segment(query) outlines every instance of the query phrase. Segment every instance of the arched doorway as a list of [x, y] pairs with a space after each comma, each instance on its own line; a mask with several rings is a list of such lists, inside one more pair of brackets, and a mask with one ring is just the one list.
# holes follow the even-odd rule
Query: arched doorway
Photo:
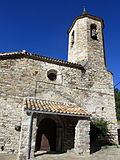
[[40, 123], [38, 127], [36, 139], [36, 142], [35, 151], [41, 151], [39, 150], [48, 151], [56, 151], [56, 125], [55, 121], [49, 118], [44, 118], [46, 119], [43, 119]]

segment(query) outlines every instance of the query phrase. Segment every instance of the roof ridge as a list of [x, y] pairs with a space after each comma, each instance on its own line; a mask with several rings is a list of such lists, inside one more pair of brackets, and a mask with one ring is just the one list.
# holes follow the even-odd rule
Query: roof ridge
[[70, 102], [57, 101], [49, 100], [42, 99], [34, 97], [25, 97], [24, 100], [36, 100], [48, 102], [53, 102], [57, 103], [68, 104], [77, 105], [77, 104]]
[[76, 68], [80, 68], [78, 69], [84, 70], [84, 67], [80, 64], [75, 63], [63, 60], [57, 59], [58, 58], [53, 58], [46, 56], [38, 55], [40, 54], [31, 53], [23, 51], [18, 51], [14, 52], [10, 52], [0, 53], [0, 55], [1, 59], [7, 57], [5, 58], [10, 58], [12, 56], [15, 58], [16, 55], [18, 59], [20, 56], [33, 58], [36, 59], [45, 61], [54, 63], [58, 63], [62, 65], [70, 66]]

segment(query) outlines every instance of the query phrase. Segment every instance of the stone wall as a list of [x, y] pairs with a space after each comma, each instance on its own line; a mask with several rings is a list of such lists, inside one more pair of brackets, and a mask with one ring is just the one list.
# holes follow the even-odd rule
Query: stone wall
[[80, 120], [82, 119], [79, 119], [77, 124], [75, 128], [75, 144], [74, 149], [77, 154], [84, 155], [89, 155], [90, 153], [90, 139], [89, 135], [90, 129], [90, 122], [88, 118], [88, 120], [84, 119]]
[[19, 144], [19, 148], [18, 159], [19, 159], [21, 160], [31, 158], [29, 157], [30, 151], [29, 151], [30, 149], [28, 148], [32, 147], [30, 145], [30, 139], [31, 141], [30, 136], [30, 131], [32, 135], [32, 123], [33, 117], [32, 115], [27, 113], [26, 111], [25, 113], [22, 106], [22, 123], [20, 137]]
[[[88, 110], [88, 112], [92, 113], [93, 117], [98, 117], [96, 118], [103, 117], [104, 119], [112, 123], [109, 126], [110, 131], [114, 137], [116, 144], [117, 142], [117, 124], [115, 107], [114, 92], [112, 73], [110, 73], [106, 67], [106, 63], [104, 50], [104, 46], [103, 27], [104, 25], [102, 20], [93, 16], [90, 17], [86, 15], [83, 15], [78, 18], [76, 18], [76, 22], [74, 19], [73, 25], [69, 31], [69, 38], [68, 57], [68, 61], [80, 64], [82, 64], [86, 70], [86, 71], [83, 77], [82, 75], [81, 81], [79, 87], [84, 90], [84, 99], [82, 103], [84, 108]], [[92, 24], [96, 25], [97, 33], [97, 38], [96, 40], [91, 37], [91, 24]], [[71, 37], [74, 30], [74, 43], [71, 47]]]
[[20, 131], [16, 131], [17, 127], [21, 126], [21, 121], [22, 115], [21, 115], [23, 103], [23, 100], [19, 98], [12, 98], [4, 97], [0, 97], [0, 129], [0, 151], [5, 151], [11, 153], [17, 153], [18, 151], [19, 141], [20, 135]]
[[[99, 66], [95, 68], [91, 61], [86, 67], [86, 72], [82, 72], [81, 70], [70, 67], [61, 66], [59, 65], [26, 58], [16, 59], [12, 59], [0, 60], [0, 86], [1, 90], [0, 91], [0, 104], [2, 113], [0, 118], [2, 118], [1, 123], [2, 137], [1, 135], [1, 141], [8, 141], [9, 140], [2, 139], [4, 137], [11, 137], [11, 142], [7, 142], [5, 149], [7, 151], [13, 150], [13, 152], [17, 152], [18, 148], [19, 132], [13, 131], [16, 138], [12, 138], [10, 135], [16, 124], [20, 124], [21, 120], [21, 105], [22, 101], [21, 98], [26, 97], [35, 97], [43, 99], [57, 101], [72, 102], [77, 104], [88, 112], [92, 113], [93, 117], [103, 117], [107, 120], [111, 122], [109, 127], [111, 132], [114, 136], [117, 143], [117, 129], [115, 108], [114, 95], [112, 76], [110, 72], [106, 70], [105, 66]], [[49, 80], [47, 76], [47, 72], [52, 69], [57, 70], [57, 79], [54, 81]], [[11, 126], [12, 130], [8, 127], [6, 131], [4, 125]], [[5, 117], [5, 116], [7, 116], [7, 121]], [[1, 147], [3, 146], [3, 142], [2, 143]]]

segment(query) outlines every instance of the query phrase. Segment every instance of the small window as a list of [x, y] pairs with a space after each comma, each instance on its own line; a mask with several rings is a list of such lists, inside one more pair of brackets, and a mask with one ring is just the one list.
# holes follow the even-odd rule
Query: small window
[[54, 81], [57, 79], [57, 71], [55, 70], [49, 70], [47, 73], [47, 78], [48, 76], [49, 80]]
[[71, 37], [71, 48], [73, 46], [74, 42], [74, 32], [73, 30]]
[[91, 24], [90, 29], [91, 34], [90, 32], [91, 36], [91, 38], [95, 40], [97, 40], [97, 34], [98, 36], [97, 28], [96, 24]]
[[102, 112], [104, 109], [104, 107], [102, 107]]

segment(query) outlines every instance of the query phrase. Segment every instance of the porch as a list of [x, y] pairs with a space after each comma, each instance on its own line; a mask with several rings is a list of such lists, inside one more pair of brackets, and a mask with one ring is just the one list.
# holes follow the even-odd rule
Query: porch
[[26, 98], [24, 101], [23, 112], [23, 116], [21, 130], [20, 140], [20, 144], [18, 158], [20, 160], [33, 158], [34, 157], [36, 152], [39, 151], [62, 153], [72, 149], [75, 153], [83, 155], [88, 154], [89, 154], [90, 150], [89, 129], [90, 131], [90, 117], [91, 115], [87, 113], [83, 110], [77, 105], [73, 103], [58, 102], [52, 101], [42, 100], [33, 98]]

